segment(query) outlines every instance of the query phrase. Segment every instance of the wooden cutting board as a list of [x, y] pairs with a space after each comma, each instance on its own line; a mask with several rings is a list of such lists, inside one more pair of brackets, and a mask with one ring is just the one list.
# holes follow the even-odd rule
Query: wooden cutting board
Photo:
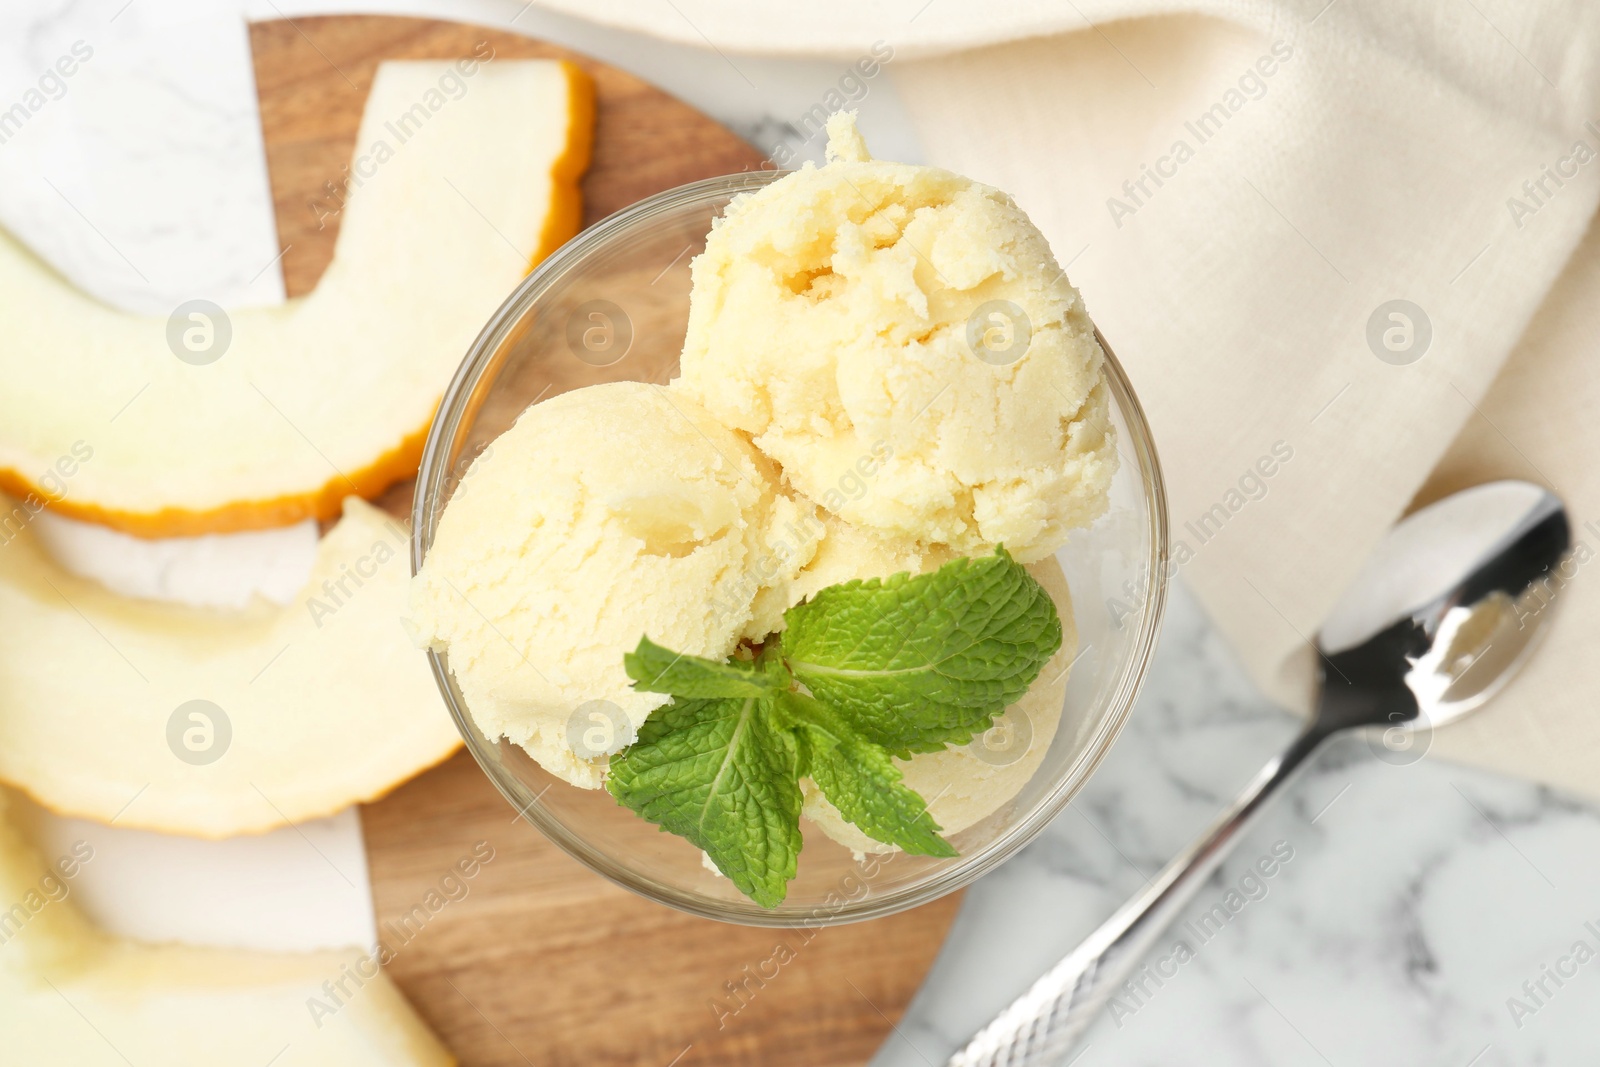
[[[651, 1067], [751, 1064], [804, 1067], [865, 1063], [888, 1035], [931, 964], [957, 909], [956, 896], [892, 918], [817, 932], [757, 930], [690, 917], [623, 891], [576, 863], [518, 818], [464, 752], [362, 811], [377, 915], [384, 940], [397, 951], [388, 972], [467, 1067], [636, 1064]], [[557, 47], [481, 27], [401, 18], [340, 16], [267, 22], [251, 26], [255, 72], [287, 290], [291, 296], [311, 290], [331, 258], [338, 218], [317, 207], [350, 160], [366, 94], [380, 59], [460, 58], [486, 40], [498, 59], [558, 57], [576, 61], [594, 76], [599, 97], [594, 161], [583, 186], [586, 224], [659, 190], [698, 179], [761, 166], [761, 154], [713, 120], [630, 75]], [[480, 841], [494, 853], [470, 880], [451, 873]], [[406, 484], [383, 501], [397, 514], [408, 515], [411, 487]]]

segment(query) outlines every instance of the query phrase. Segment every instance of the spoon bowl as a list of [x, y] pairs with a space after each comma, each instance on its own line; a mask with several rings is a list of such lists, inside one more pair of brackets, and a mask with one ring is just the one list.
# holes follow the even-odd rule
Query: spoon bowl
[[1534, 648], [1552, 614], [1542, 609], [1550, 600], [1550, 574], [1571, 547], [1571, 525], [1562, 501], [1541, 487], [1522, 481], [1497, 481], [1452, 494], [1407, 516], [1390, 531], [1328, 618], [1316, 641], [1322, 667], [1320, 701], [1308, 733], [1320, 738], [1356, 726], [1381, 726], [1387, 730], [1414, 731], [1446, 725], [1482, 706], [1509, 681]]

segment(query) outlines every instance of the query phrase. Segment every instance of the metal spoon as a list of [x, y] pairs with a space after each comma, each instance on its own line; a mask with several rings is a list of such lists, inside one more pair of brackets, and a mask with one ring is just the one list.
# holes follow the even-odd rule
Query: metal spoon
[[1426, 741], [1426, 730], [1455, 720], [1485, 703], [1525, 660], [1546, 622], [1559, 581], [1550, 574], [1570, 549], [1572, 531], [1564, 505], [1554, 495], [1531, 483], [1503, 480], [1456, 493], [1414, 513], [1394, 527], [1329, 617], [1316, 641], [1322, 664], [1321, 693], [1312, 721], [1282, 755], [1268, 764], [1205, 835], [1168, 864], [1147, 889], [1122, 908], [949, 1060], [949, 1067], [1017, 1067], [1058, 1062], [1230, 851], [1265, 804], [1326, 739], [1348, 729], [1384, 730], [1387, 741]]

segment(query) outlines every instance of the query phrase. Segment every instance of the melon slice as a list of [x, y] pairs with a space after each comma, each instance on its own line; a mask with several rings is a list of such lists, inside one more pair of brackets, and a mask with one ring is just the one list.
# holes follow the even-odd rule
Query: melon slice
[[577, 181], [587, 164], [593, 125], [592, 84], [572, 63], [545, 60], [387, 62], [380, 65], [364, 111], [334, 258], [314, 292], [277, 308], [237, 310], [227, 317], [185, 310], [171, 319], [125, 314], [86, 296], [0, 231], [0, 461], [0, 489], [20, 498], [35, 492], [59, 512], [151, 538], [264, 528], [333, 517], [346, 494], [369, 496], [414, 473], [429, 420], [446, 384], [474, 338], [533, 263], [577, 231], [580, 219]]
[[0, 780], [14, 784], [57, 813], [206, 838], [256, 832], [330, 813], [372, 798], [452, 754], [461, 739], [441, 706], [425, 658], [417, 655], [401, 628], [409, 578], [407, 530], [392, 518], [352, 496], [341, 519], [321, 541], [307, 587], [286, 607], [259, 601], [245, 611], [223, 611], [127, 598], [64, 570], [43, 551], [30, 527], [0, 547]]
[[[369, 956], [357, 950], [285, 954], [142, 944], [112, 936], [93, 927], [73, 905], [68, 877], [81, 857], [67, 856], [48, 866], [6, 816], [7, 799], [0, 790], [0, 897], [10, 908], [0, 913], [0, 1025], [7, 1064], [69, 1063], [79, 1067], [126, 1067], [127, 1063], [198, 1067], [226, 1064], [272, 1064], [276, 1067], [358, 1067], [368, 1065], [431, 1067], [455, 1063]], [[344, 991], [324, 989], [324, 982], [341, 982]]]

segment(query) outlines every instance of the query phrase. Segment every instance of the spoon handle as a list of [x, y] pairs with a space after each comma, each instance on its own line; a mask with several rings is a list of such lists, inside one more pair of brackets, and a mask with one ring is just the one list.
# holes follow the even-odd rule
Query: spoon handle
[[1314, 726], [1299, 735], [1283, 754], [1267, 764], [1207, 832], [1169, 863], [1154, 880], [999, 1015], [948, 1061], [947, 1067], [1026, 1067], [1058, 1063], [1113, 995], [1136, 970], [1141, 961], [1229, 853], [1267, 801], [1328, 735]]

